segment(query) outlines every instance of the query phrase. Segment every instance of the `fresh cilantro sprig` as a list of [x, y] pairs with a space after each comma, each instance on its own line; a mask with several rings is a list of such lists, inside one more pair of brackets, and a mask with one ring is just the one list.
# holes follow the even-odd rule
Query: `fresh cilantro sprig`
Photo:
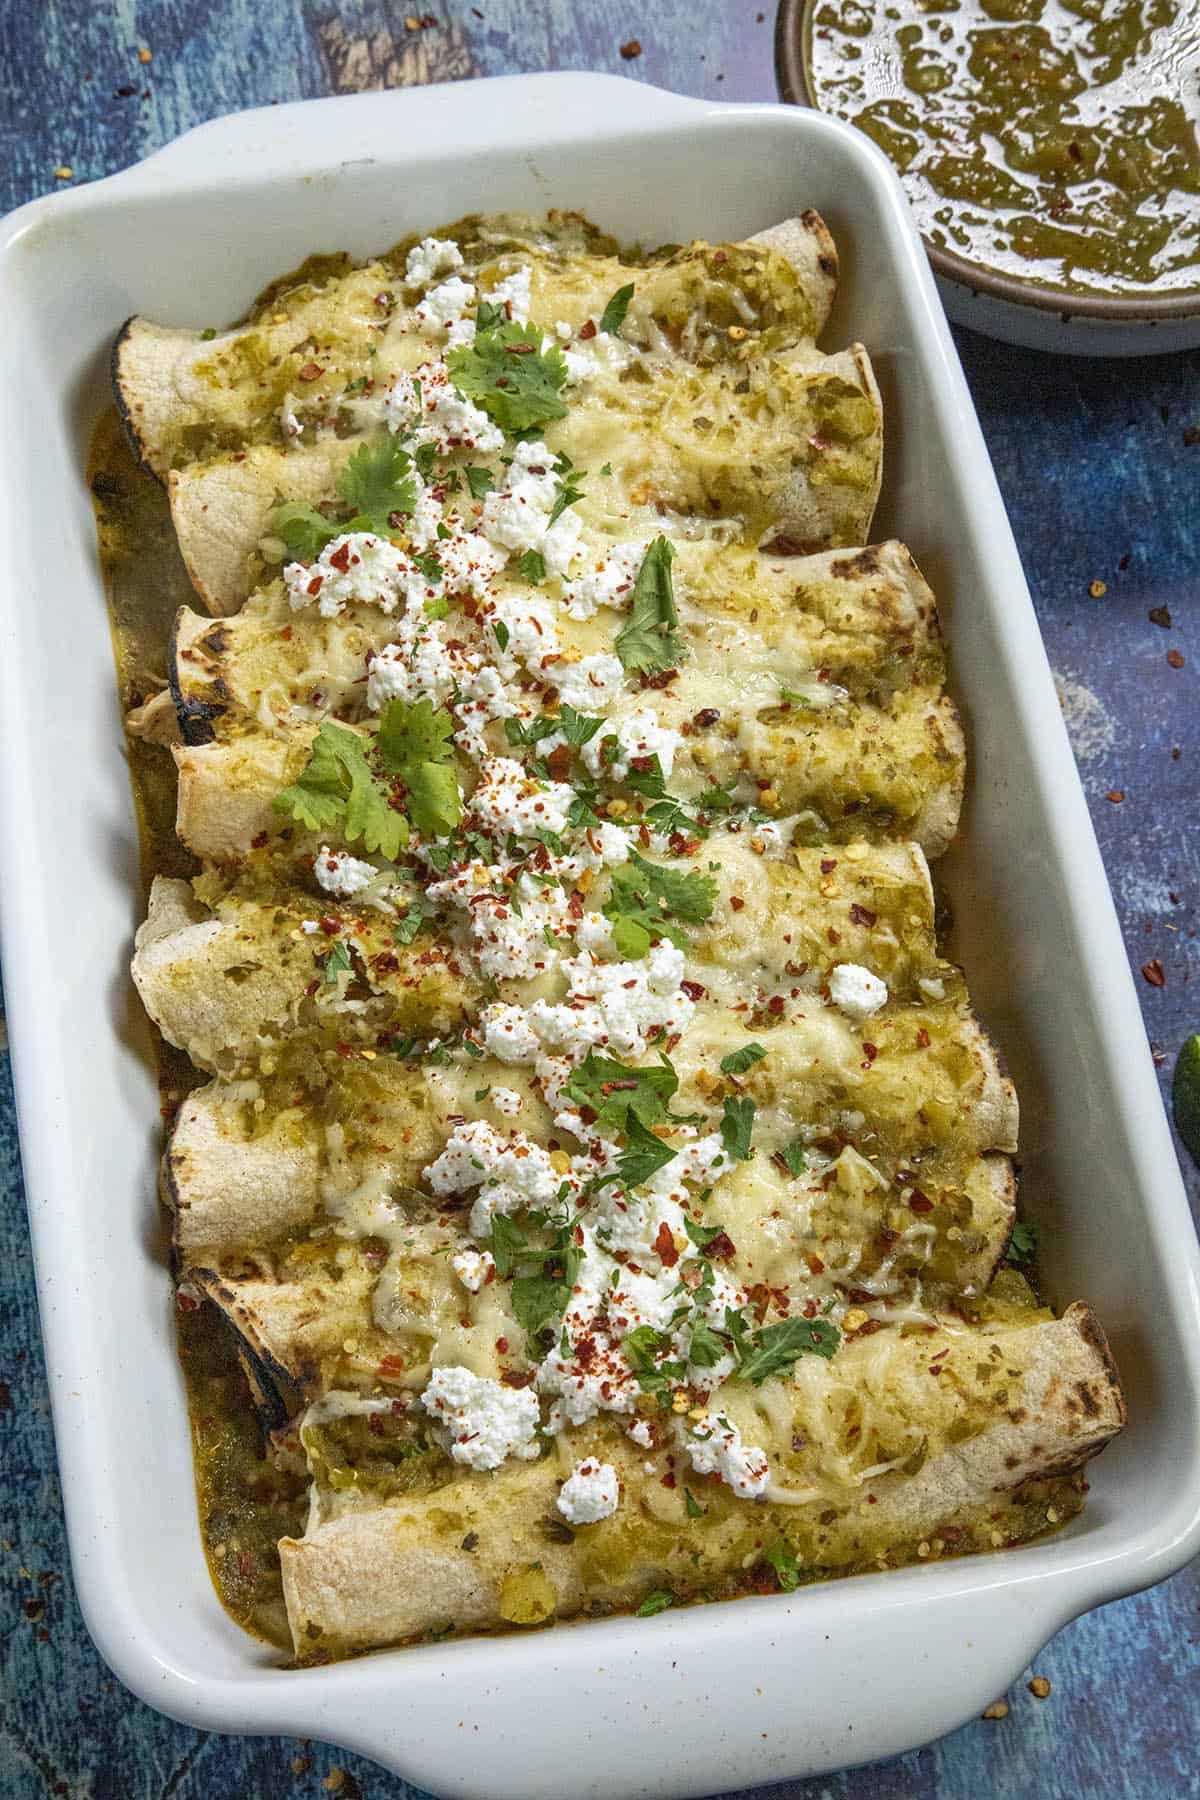
[[616, 652], [626, 670], [636, 672], [666, 670], [677, 666], [682, 651], [677, 634], [678, 620], [671, 570], [675, 554], [674, 546], [666, 536], [659, 536], [648, 546], [633, 587], [627, 620], [615, 641]]
[[[338, 826], [346, 843], [356, 843], [392, 862], [409, 840], [410, 820], [425, 837], [443, 836], [455, 829], [461, 817], [461, 797], [452, 764], [452, 718], [425, 698], [413, 704], [393, 699], [383, 709], [378, 737], [373, 741], [325, 719], [311, 745], [309, 761], [297, 780], [274, 797], [274, 809], [317, 832]], [[398, 804], [397, 779], [405, 784], [407, 812]], [[378, 774], [368, 757], [381, 766]]]
[[565, 1097], [595, 1113], [595, 1125], [625, 1132], [632, 1117], [648, 1130], [655, 1125], [672, 1120], [668, 1104], [678, 1090], [678, 1075], [667, 1057], [663, 1056], [656, 1067], [635, 1067], [589, 1050], [585, 1059], [573, 1072], [563, 1089]]
[[411, 458], [396, 438], [389, 435], [376, 444], [361, 444], [346, 465], [338, 481], [337, 492], [343, 507], [351, 516], [343, 520], [332, 520], [304, 503], [288, 502], [276, 509], [270, 520], [270, 531], [282, 539], [292, 560], [312, 562], [335, 537], [352, 531], [369, 531], [385, 536], [393, 529], [392, 514], [411, 515], [417, 499]]
[[683, 872], [647, 861], [637, 852], [632, 850], [629, 861], [613, 870], [610, 895], [602, 910], [612, 923], [614, 940], [621, 955], [635, 961], [646, 955], [652, 943], [666, 936], [680, 948], [686, 941], [674, 921], [702, 925], [711, 915], [717, 886], [711, 876], [697, 871]]
[[767, 1053], [763, 1046], [755, 1042], [749, 1042], [738, 1050], [728, 1053], [720, 1062], [721, 1073], [731, 1075], [740, 1075], [765, 1058]]
[[802, 1354], [815, 1354], [830, 1360], [841, 1343], [841, 1334], [829, 1319], [790, 1318], [750, 1333], [741, 1314], [729, 1309], [726, 1313], [726, 1328], [733, 1342], [738, 1361], [737, 1376], [758, 1386], [769, 1377], [791, 1368]]
[[1006, 1255], [1007, 1260], [1028, 1264], [1033, 1261], [1037, 1246], [1037, 1227], [1031, 1223], [1018, 1220], [1013, 1227]]
[[387, 702], [381, 714], [377, 746], [384, 768], [402, 779], [407, 790], [408, 815], [424, 838], [446, 836], [456, 828], [462, 816], [461, 794], [453, 767], [453, 721], [448, 711], [435, 708], [426, 696], [411, 704], [398, 699]]
[[560, 350], [555, 346], [542, 350], [542, 333], [536, 326], [504, 321], [502, 310], [484, 302], [477, 308], [476, 335], [473, 344], [457, 346], [448, 351], [445, 359], [453, 384], [461, 395], [479, 405], [502, 430], [513, 435], [566, 416], [567, 409], [559, 394], [567, 379], [567, 366]]
[[273, 808], [316, 832], [339, 826], [346, 842], [361, 843], [369, 853], [378, 853], [393, 862], [409, 838], [408, 820], [391, 805], [391, 792], [378, 782], [366, 758], [366, 740], [344, 727], [325, 719], [313, 741], [307, 765], [295, 781], [274, 797]]

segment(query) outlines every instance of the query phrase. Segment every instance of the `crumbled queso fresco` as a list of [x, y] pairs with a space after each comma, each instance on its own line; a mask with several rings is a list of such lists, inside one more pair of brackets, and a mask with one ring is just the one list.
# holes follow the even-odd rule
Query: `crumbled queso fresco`
[[[402, 451], [403, 505], [382, 516], [389, 502], [282, 570], [289, 607], [348, 628], [370, 608], [388, 621], [389, 640], [365, 652], [356, 691], [364, 721], [384, 723], [398, 708], [422, 717], [422, 745], [435, 710], [444, 752], [426, 747], [400, 773], [410, 806], [425, 780], [457, 823], [429, 830], [415, 815], [405, 851], [406, 870], [462, 967], [486, 989], [468, 1047], [509, 1067], [522, 1088], [488, 1084], [475, 1097], [487, 1117], [454, 1117], [421, 1176], [430, 1195], [466, 1215], [468, 1236], [448, 1259], [466, 1324], [511, 1278], [498, 1221], [560, 1235], [546, 1266], [566, 1271], [548, 1312], [527, 1336], [532, 1363], [516, 1386], [437, 1359], [419, 1399], [430, 1433], [455, 1462], [478, 1472], [542, 1455], [547, 1439], [607, 1415], [652, 1467], [719, 1481], [748, 1502], [764, 1495], [771, 1480], [766, 1452], [744, 1438], [717, 1398], [739, 1369], [730, 1320], [747, 1336], [756, 1328], [749, 1295], [706, 1251], [720, 1230], [723, 1185], [749, 1154], [736, 1111], [706, 1123], [673, 1118], [648, 1129], [632, 1102], [624, 1119], [604, 1114], [611, 1093], [634, 1089], [694, 1028], [705, 985], [689, 976], [687, 916], [669, 883], [647, 902], [602, 905], [609, 883], [649, 866], [707, 891], [704, 856], [677, 857], [670, 825], [650, 830], [604, 799], [612, 785], [671, 781], [685, 738], [658, 710], [667, 680], [639, 679], [646, 667], [622, 651], [625, 626], [646, 629], [641, 578], [660, 536], [589, 532], [577, 507], [576, 474], [533, 429], [505, 429], [505, 409], [460, 373], [494, 319], [525, 326], [533, 300], [528, 266], [472, 282], [456, 244], [428, 237], [407, 254], [405, 302], [426, 354], [373, 398], [376, 421]], [[317, 888], [337, 901], [400, 914], [401, 870], [323, 842], [312, 864]], [[566, 351], [566, 396], [603, 368], [624, 367], [636, 354], [616, 333], [550, 322], [541, 355]], [[618, 1470], [593, 1456], [577, 1462], [558, 1493], [557, 1510], [572, 1528], [594, 1525], [619, 1508]], [[888, 1005], [888, 986], [870, 968], [843, 962], [827, 976], [829, 1016], [856, 1025]], [[551, 1107], [555, 1136], [549, 1148], [518, 1127], [530, 1090]], [[755, 814], [755, 850], [783, 856], [796, 823]], [[563, 645], [564, 626], [595, 632], [585, 652]], [[618, 1059], [616, 1086], [599, 1086], [595, 1059]], [[665, 1386], [669, 1410], [647, 1418], [648, 1395]], [[373, 1211], [394, 1236], [397, 1216], [386, 1197]], [[421, 951], [410, 928], [396, 957]], [[810, 1004], [825, 1005], [811, 977]]]

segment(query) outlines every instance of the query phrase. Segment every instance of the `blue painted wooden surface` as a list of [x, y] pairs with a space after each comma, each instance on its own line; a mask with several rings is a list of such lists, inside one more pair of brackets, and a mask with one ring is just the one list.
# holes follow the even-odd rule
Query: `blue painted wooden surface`
[[[1199, 1025], [1200, 787], [1200, 446], [1184, 436], [1200, 419], [1200, 355], [1127, 363], [1050, 360], [960, 333], [959, 345], [1033, 588], [1135, 969], [1158, 958], [1166, 986], [1138, 982], [1165, 1089], [1178, 1044]], [[0, 8], [0, 212], [62, 184], [58, 168], [86, 181], [128, 164], [203, 118], [248, 105], [362, 88], [552, 67], [603, 68], [708, 98], [774, 99], [771, 5], [742, 0], [439, 0], [436, 24], [413, 30], [419, 14], [370, 0], [90, 0], [11, 0]], [[409, 1800], [415, 1792], [362, 1760], [293, 1740], [229, 1740], [181, 1729], [140, 1706], [109, 1677], [82, 1630], [67, 1564], [27, 1241], [6, 1057], [0, 1073], [0, 1624], [4, 1638], [0, 1794], [13, 1800], [53, 1793], [77, 1800], [280, 1800], [331, 1793]], [[1005, 1721], [978, 1721], [928, 1749], [869, 1770], [770, 1790], [784, 1800], [1179, 1800], [1200, 1795], [1200, 1573], [1195, 1566], [1152, 1592], [1103, 1609], [1065, 1630], [1036, 1662], [1053, 1693], [1039, 1702], [1018, 1682]], [[1191, 1197], [1200, 1204], [1200, 1175], [1184, 1156]], [[637, 39], [642, 52], [626, 60], [620, 47]], [[1170, 629], [1147, 616], [1165, 605]], [[530, 1800], [543, 1795], [531, 1770]]]

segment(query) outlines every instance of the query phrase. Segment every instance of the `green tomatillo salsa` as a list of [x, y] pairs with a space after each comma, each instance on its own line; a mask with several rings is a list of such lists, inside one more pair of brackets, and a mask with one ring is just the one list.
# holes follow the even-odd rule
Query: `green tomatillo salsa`
[[899, 171], [922, 231], [931, 244], [998, 272], [1079, 293], [1161, 295], [1200, 290], [1200, 11], [1195, 0], [819, 0], [809, 13], [808, 80], [815, 104], [854, 123], [876, 141]]

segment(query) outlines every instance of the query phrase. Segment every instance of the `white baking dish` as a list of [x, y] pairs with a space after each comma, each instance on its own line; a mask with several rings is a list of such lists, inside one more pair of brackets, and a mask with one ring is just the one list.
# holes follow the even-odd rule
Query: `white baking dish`
[[[8, 567], [3, 626], [3, 954], [31, 1219], [76, 1585], [92, 1635], [115, 1672], [145, 1700], [197, 1727], [311, 1734], [360, 1750], [438, 1793], [490, 1796], [696, 1794], [799, 1775], [904, 1750], [976, 1714], [1072, 1614], [1170, 1574], [1200, 1545], [1200, 1262], [1110, 898], [1013, 541], [921, 248], [891, 169], [861, 136], [821, 116], [776, 106], [710, 106], [605, 77], [556, 74], [285, 106], [216, 121], [117, 178], [33, 204], [9, 219], [0, 258], [1, 535]], [[889, 457], [878, 530], [909, 541], [945, 605], [956, 690], [969, 720], [972, 780], [962, 842], [944, 867], [961, 925], [957, 952], [1022, 1089], [1026, 1202], [1043, 1224], [1047, 1270], [1059, 1299], [1090, 1298], [1110, 1332], [1129, 1389], [1131, 1427], [1096, 1466], [1091, 1506], [1068, 1533], [1022, 1550], [673, 1614], [385, 1653], [321, 1670], [285, 1672], [221, 1612], [200, 1554], [185, 1407], [153, 1180], [159, 1120], [145, 1037], [125, 969], [139, 904], [136, 843], [83, 462], [115, 329], [135, 309], [165, 322], [218, 324], [237, 314], [266, 280], [317, 247], [365, 253], [470, 209], [579, 207], [625, 238], [739, 237], [810, 204], [824, 212], [842, 249], [844, 283], [828, 341], [866, 340], [884, 383]]]

